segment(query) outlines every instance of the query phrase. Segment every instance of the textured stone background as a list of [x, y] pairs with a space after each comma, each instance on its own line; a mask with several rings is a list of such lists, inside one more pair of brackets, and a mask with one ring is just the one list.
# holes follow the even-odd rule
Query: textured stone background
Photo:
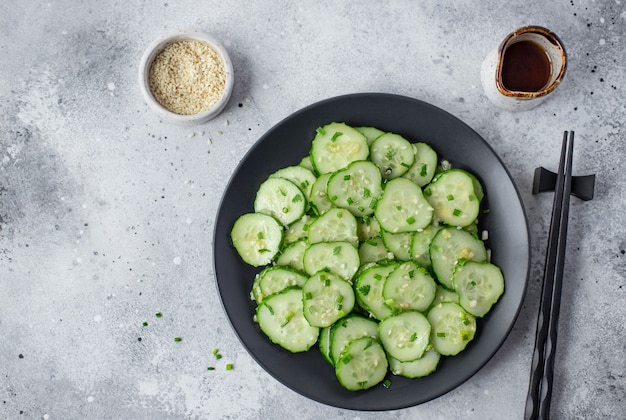
[[[382, 414], [341, 410], [316, 403], [289, 390], [263, 371], [240, 345], [223, 312], [214, 282], [211, 239], [219, 200], [237, 163], [264, 132], [294, 111], [319, 100], [346, 93], [377, 91], [401, 94], [425, 100], [461, 118], [485, 138], [505, 162], [521, 192], [531, 228], [532, 262], [527, 296], [514, 330], [493, 359], [467, 383], [435, 400], [416, 407], [387, 413], [391, 419], [517, 419], [523, 417], [552, 195], [531, 196], [532, 174], [536, 166], [555, 168], [563, 130], [576, 130], [575, 173], [597, 175], [596, 196], [592, 202], [572, 201], [553, 405], [555, 419], [626, 419], [625, 385], [626, 361], [626, 175], [626, 11], [623, 0], [492, 1], [302, 1], [23, 1], [11, 0], [0, 3], [0, 418], [71, 419], [252, 418], [380, 418]], [[181, 28], [201, 28], [222, 41], [230, 52], [236, 72], [235, 90], [228, 106], [217, 119], [195, 128], [182, 128], [159, 121], [139, 96], [136, 67], [145, 47], [163, 32]], [[527, 24], [545, 25], [560, 35], [570, 55], [566, 79], [549, 100], [534, 110], [516, 114], [496, 109], [482, 93], [479, 72], [482, 59], [511, 30]], [[224, 357], [217, 362], [211, 352], [216, 347]], [[234, 363], [234, 371], [225, 371], [225, 363]]]

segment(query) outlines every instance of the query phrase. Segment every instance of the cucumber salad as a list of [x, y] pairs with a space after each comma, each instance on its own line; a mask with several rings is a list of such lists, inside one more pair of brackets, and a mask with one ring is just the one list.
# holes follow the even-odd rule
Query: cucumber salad
[[261, 183], [254, 201], [254, 212], [241, 215], [232, 226], [231, 241], [243, 261], [261, 270], [253, 280], [250, 295], [256, 306], [255, 320], [262, 331], [272, 342], [290, 352], [305, 352], [316, 346], [345, 389], [358, 391], [384, 383], [388, 373], [418, 379], [434, 372], [443, 356], [453, 356], [464, 350], [476, 335], [477, 319], [485, 316], [504, 292], [504, 279], [500, 268], [490, 262], [490, 251], [485, 247], [486, 231], [479, 236], [478, 219], [484, 194], [481, 183], [475, 176], [440, 159], [433, 148], [422, 142], [413, 143], [402, 136], [373, 127], [353, 127], [343, 123], [333, 122], [317, 129], [309, 154], [298, 163], [278, 170]]

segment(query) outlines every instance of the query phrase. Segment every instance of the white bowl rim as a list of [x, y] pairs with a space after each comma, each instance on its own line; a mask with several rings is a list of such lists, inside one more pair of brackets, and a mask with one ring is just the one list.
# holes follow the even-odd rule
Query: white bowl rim
[[[196, 124], [205, 122], [215, 117], [223, 110], [230, 98], [233, 89], [234, 81], [234, 75], [232, 62], [227, 51], [219, 41], [204, 31], [193, 29], [181, 29], [165, 33], [153, 41], [146, 49], [142, 56], [139, 67], [139, 83], [142, 94], [149, 107], [164, 119], [180, 124]], [[206, 110], [193, 115], [183, 115], [172, 112], [160, 104], [154, 97], [149, 86], [149, 72], [151, 64], [155, 57], [168, 45], [174, 42], [191, 39], [201, 41], [206, 43], [216, 50], [223, 62], [226, 79], [225, 87], [221, 97], [213, 106]]]

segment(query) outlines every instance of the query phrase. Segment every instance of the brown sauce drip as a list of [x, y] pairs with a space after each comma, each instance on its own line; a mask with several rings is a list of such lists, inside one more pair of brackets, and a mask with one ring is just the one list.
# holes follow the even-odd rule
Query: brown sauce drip
[[545, 88], [550, 78], [551, 64], [548, 56], [544, 50], [537, 44], [531, 41], [520, 41], [507, 47], [504, 53], [502, 68], [502, 83], [505, 89], [510, 91], [533, 92], [537, 92]]

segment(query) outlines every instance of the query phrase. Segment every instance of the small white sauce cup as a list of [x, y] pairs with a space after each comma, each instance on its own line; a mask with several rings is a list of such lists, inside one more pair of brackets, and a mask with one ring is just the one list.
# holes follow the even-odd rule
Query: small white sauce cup
[[[176, 124], [190, 126], [205, 123], [220, 114], [228, 102], [232, 93], [234, 82], [233, 66], [227, 51], [220, 42], [205, 32], [185, 29], [172, 32], [165, 34], [154, 41], [147, 47], [141, 59], [139, 67], [139, 87], [148, 106], [164, 120]], [[170, 44], [186, 40], [194, 40], [206, 43], [216, 51], [222, 60], [226, 77], [224, 90], [219, 100], [211, 108], [192, 115], [183, 115], [172, 112], [159, 103], [151, 92], [149, 81], [149, 75], [152, 62], [161, 51]]]

